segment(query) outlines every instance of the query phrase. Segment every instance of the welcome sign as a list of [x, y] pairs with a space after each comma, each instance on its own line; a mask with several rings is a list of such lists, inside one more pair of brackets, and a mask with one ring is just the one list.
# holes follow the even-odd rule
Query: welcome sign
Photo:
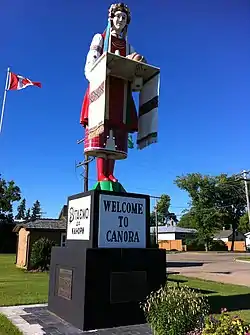
[[99, 224], [98, 247], [109, 248], [146, 248], [146, 200], [141, 198], [136, 198], [101, 194], [99, 196]]
[[68, 214], [67, 235], [67, 240], [90, 240], [90, 227], [91, 205], [91, 195], [88, 196], [84, 196], [80, 198], [69, 200], [68, 207]]

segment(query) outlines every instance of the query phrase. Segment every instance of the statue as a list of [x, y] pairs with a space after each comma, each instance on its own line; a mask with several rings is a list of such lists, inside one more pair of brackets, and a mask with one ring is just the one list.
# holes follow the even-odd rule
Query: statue
[[[131, 16], [129, 8], [123, 3], [112, 4], [109, 11], [108, 25], [104, 33], [94, 35], [90, 47], [86, 60], [85, 69], [85, 76], [89, 82], [89, 86], [85, 94], [82, 106], [80, 122], [85, 128], [84, 149], [85, 154], [91, 156], [95, 156], [97, 163], [97, 176], [98, 182], [102, 182], [109, 181], [115, 183], [118, 181], [114, 174], [115, 160], [123, 159], [127, 158], [128, 144], [128, 135], [138, 131], [137, 142], [138, 148], [141, 149], [148, 145], [157, 141], [157, 120], [159, 77], [159, 69], [151, 67], [154, 71], [154, 75], [146, 81], [142, 74], [148, 69], [145, 58], [137, 53], [128, 42], [127, 38], [128, 26], [131, 20]], [[130, 69], [137, 68], [138, 77], [133, 72], [133, 80], [125, 79], [126, 74], [120, 74], [119, 69], [121, 70], [126, 66]], [[136, 108], [131, 91], [140, 91], [139, 116], [137, 116]], [[112, 74], [112, 66], [116, 60], [122, 61], [117, 73]], [[105, 60], [106, 64], [97, 66], [96, 64], [104, 62], [103, 58], [106, 53], [108, 58], [112, 54], [115, 58], [113, 62]], [[144, 68], [138, 68], [138, 64], [143, 64]], [[125, 64], [126, 59], [130, 60]]]

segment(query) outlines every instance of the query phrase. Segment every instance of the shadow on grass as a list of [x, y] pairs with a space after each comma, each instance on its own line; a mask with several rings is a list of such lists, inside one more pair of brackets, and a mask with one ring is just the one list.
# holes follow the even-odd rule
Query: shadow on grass
[[167, 268], [184, 267], [196, 267], [203, 266], [204, 263], [202, 262], [175, 262], [169, 261], [171, 262], [166, 262], [166, 264]]
[[229, 311], [245, 310], [249, 310], [250, 308], [250, 293], [248, 294], [235, 295], [227, 296], [223, 296], [219, 295], [209, 296], [208, 298], [212, 313], [220, 313], [221, 309], [221, 308], [225, 308]]
[[215, 294], [216, 292], [217, 291], [207, 290], [200, 289], [194, 288], [191, 289], [197, 293], [205, 295]]

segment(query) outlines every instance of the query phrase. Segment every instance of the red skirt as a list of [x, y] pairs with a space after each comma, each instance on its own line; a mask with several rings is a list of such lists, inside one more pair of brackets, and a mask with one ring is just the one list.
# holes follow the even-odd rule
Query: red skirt
[[106, 124], [104, 127], [104, 132], [94, 137], [89, 138], [88, 128], [85, 129], [84, 149], [84, 153], [90, 156], [101, 157], [118, 160], [127, 158], [128, 146], [128, 132], [124, 129], [116, 129]]

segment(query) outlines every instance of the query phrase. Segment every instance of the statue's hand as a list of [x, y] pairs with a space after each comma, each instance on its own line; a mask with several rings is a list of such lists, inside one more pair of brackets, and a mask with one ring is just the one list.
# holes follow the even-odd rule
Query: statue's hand
[[145, 58], [141, 55], [135, 52], [134, 53], [127, 55], [126, 58], [140, 62], [147, 63]]

